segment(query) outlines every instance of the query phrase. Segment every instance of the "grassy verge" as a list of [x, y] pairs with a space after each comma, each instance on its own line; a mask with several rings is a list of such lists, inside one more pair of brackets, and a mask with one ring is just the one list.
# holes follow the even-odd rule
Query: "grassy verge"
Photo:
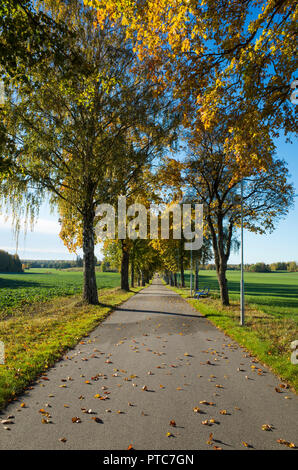
[[76, 345], [81, 338], [88, 335], [98, 324], [106, 318], [113, 308], [129, 298], [143, 288], [139, 287], [127, 292], [123, 291], [118, 288], [101, 290], [99, 300], [101, 305], [95, 306], [84, 305], [80, 300], [80, 296], [65, 297], [55, 298], [48, 302], [34, 303], [22, 310], [18, 309], [17, 314], [0, 321], [0, 339], [5, 345], [5, 364], [0, 366], [0, 409], [23, 390], [37, 377], [44, 372], [70, 348]]
[[257, 357], [259, 361], [266, 365], [297, 392], [298, 390], [298, 366], [290, 363], [290, 343], [298, 338], [297, 323], [294, 319], [287, 316], [282, 316], [272, 315], [256, 308], [256, 305], [246, 304], [246, 326], [242, 328], [239, 324], [239, 303], [232, 299], [230, 307], [223, 307], [218, 299], [213, 297], [198, 300], [189, 297], [189, 289], [185, 288], [175, 288], [171, 287], [191, 304], [195, 308], [216, 326], [222, 330]]

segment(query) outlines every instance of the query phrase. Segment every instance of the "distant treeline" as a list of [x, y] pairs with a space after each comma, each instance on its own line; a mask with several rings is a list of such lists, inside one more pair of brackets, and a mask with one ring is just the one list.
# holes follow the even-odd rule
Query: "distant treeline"
[[[244, 267], [245, 271], [252, 272], [270, 272], [279, 271], [298, 272], [298, 263], [294, 261], [288, 262], [277, 262], [269, 264], [261, 262], [254, 264], [245, 264]], [[212, 270], [216, 269], [214, 264], [210, 264], [201, 267], [201, 269]], [[240, 264], [235, 265], [228, 265], [228, 270], [240, 270]]]
[[23, 272], [22, 264], [17, 254], [13, 255], [12, 255], [7, 252], [3, 250], [0, 250], [0, 272], [4, 272], [19, 273]]
[[23, 266], [24, 264], [25, 269], [32, 268], [47, 268], [64, 269], [74, 267], [78, 267], [78, 266], [76, 261], [60, 260], [22, 260]]
[[[59, 269], [64, 269], [79, 268], [83, 267], [83, 259], [78, 255], [76, 260], [22, 260], [23, 265], [24, 269], [36, 268]], [[95, 266], [99, 266], [101, 270], [110, 271], [109, 267], [109, 263], [103, 263], [95, 258]]]

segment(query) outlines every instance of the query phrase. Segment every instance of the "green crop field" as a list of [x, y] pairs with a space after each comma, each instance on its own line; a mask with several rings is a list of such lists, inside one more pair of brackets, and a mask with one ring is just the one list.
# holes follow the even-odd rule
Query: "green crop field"
[[[73, 271], [50, 269], [31, 269], [22, 274], [4, 274], [0, 273], [0, 319], [1, 317], [1, 312], [24, 306], [29, 303], [44, 301], [60, 296], [65, 296], [78, 294], [82, 292], [83, 279], [83, 275], [82, 271]], [[120, 286], [120, 275], [117, 273], [97, 273], [97, 280], [98, 288], [113, 288]]]
[[[245, 302], [266, 313], [278, 316], [289, 317], [298, 321], [298, 273], [282, 272], [260, 273], [255, 273], [245, 272]], [[219, 290], [216, 273], [215, 271], [204, 270], [199, 272], [199, 288], [210, 287], [211, 292], [214, 296], [218, 296]], [[240, 271], [227, 271], [227, 275], [230, 297], [231, 300], [239, 301], [240, 283]], [[186, 271], [186, 285], [190, 285], [190, 274]]]

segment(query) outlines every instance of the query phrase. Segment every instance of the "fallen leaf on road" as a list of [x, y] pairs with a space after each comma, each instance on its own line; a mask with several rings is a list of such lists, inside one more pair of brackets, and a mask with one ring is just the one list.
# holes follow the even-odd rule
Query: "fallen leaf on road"
[[266, 431], [270, 431], [272, 430], [272, 426], [268, 424], [263, 424], [262, 426], [262, 430]]
[[194, 407], [193, 410], [195, 413], [201, 413], [201, 412], [200, 408], [196, 407]]
[[171, 420], [169, 424], [170, 424], [170, 426], [176, 427], [176, 422], [173, 420]]
[[72, 420], [73, 423], [81, 423], [81, 419], [78, 417], [73, 417]]
[[293, 442], [289, 442], [283, 439], [278, 439], [277, 442], [290, 448], [296, 448], [295, 444]]
[[49, 424], [51, 421], [50, 420], [46, 418], [42, 418], [41, 422], [43, 423], [41, 424]]
[[59, 441], [64, 443], [67, 442], [67, 439], [64, 437], [60, 438], [59, 437]]
[[92, 417], [91, 419], [95, 421], [97, 423], [103, 423], [103, 421], [98, 417]]
[[246, 442], [244, 441], [242, 441], [243, 446], [248, 447], [246, 448], [251, 448], [252, 446]]

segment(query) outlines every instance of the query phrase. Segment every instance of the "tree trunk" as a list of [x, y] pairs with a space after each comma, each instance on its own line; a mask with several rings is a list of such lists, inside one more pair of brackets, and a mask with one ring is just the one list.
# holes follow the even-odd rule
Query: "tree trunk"
[[129, 291], [129, 252], [126, 245], [125, 240], [121, 240], [122, 249], [121, 270], [121, 289], [128, 291]]
[[181, 280], [181, 287], [185, 288], [185, 284], [184, 267], [183, 250], [183, 240], [181, 240], [180, 245], [180, 262]]
[[220, 289], [220, 294], [222, 303], [224, 306], [228, 306], [229, 304], [229, 300], [228, 283], [226, 277], [226, 267], [222, 266], [221, 266], [218, 272], [218, 278]]
[[145, 284], [145, 275], [143, 270], [141, 273], [141, 285], [142, 287], [145, 286], [146, 282]]
[[131, 287], [134, 287], [134, 280], [135, 274], [134, 270], [135, 272], [134, 267], [134, 260], [132, 256], [131, 261]]
[[[211, 215], [207, 215], [207, 220], [209, 228], [211, 233], [213, 250], [216, 268], [217, 274], [220, 290], [220, 294], [222, 305], [227, 306], [229, 305], [229, 296], [227, 278], [226, 280], [227, 261], [229, 257], [229, 248], [227, 249], [227, 253], [225, 253], [224, 245], [223, 218], [221, 214], [217, 214], [217, 232], [216, 232], [210, 216]], [[229, 239], [231, 239], [231, 234], [229, 234]]]
[[177, 274], [175, 271], [174, 276], [174, 286], [177, 287], [178, 286], [177, 279]]
[[95, 271], [94, 244], [94, 218], [95, 216], [93, 208], [84, 214], [83, 223], [83, 273], [84, 277], [83, 296], [83, 300], [90, 304], [94, 305], [98, 304], [98, 293], [97, 288]]
[[198, 258], [196, 258], [195, 263], [195, 291], [198, 291], [199, 289], [199, 262]]

